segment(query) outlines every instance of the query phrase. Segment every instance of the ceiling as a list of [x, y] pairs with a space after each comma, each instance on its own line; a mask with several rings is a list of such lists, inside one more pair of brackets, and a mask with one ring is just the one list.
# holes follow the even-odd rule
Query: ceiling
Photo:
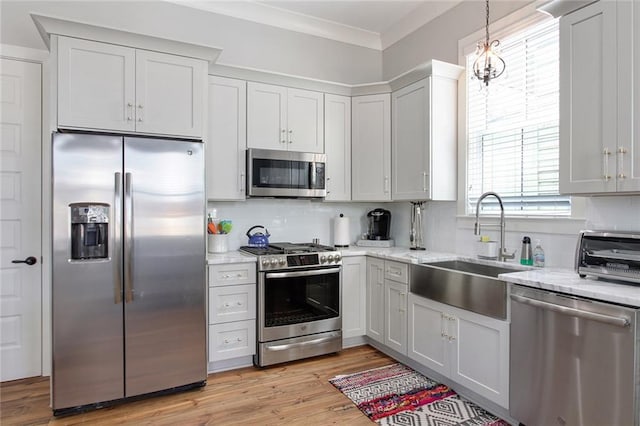
[[248, 0], [225, 1], [187, 0], [166, 0], [182, 5], [286, 29], [378, 50], [383, 50], [438, 16], [460, 3], [463, 0], [340, 0], [325, 0], [252, 1]]

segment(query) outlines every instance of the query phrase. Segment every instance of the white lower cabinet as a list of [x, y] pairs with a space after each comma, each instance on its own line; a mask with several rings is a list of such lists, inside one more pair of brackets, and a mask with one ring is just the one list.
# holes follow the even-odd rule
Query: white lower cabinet
[[366, 270], [367, 272], [366, 259], [363, 255], [354, 257], [344, 257], [342, 261], [342, 333], [343, 339], [362, 336], [366, 335]]
[[209, 362], [213, 362], [254, 355], [256, 350], [256, 263], [237, 263], [229, 264], [210, 265], [209, 270], [209, 353], [208, 358]]
[[384, 261], [384, 344], [405, 356], [407, 353], [407, 306], [408, 284], [408, 264], [399, 262], [389, 261]]
[[256, 350], [256, 329], [255, 320], [247, 320], [228, 323], [209, 325], [209, 362], [224, 360], [246, 356], [254, 355]]
[[370, 338], [380, 343], [384, 343], [384, 276], [384, 260], [372, 258], [368, 257], [366, 262], [367, 272], [366, 305], [366, 335]]
[[408, 321], [408, 356], [414, 360], [505, 408], [509, 407], [509, 322], [494, 319], [433, 301], [410, 293], [408, 299], [409, 316]]
[[385, 309], [384, 313], [385, 323], [385, 345], [405, 355], [407, 354], [407, 298], [408, 288], [407, 284], [400, 283], [388, 280], [385, 280]]

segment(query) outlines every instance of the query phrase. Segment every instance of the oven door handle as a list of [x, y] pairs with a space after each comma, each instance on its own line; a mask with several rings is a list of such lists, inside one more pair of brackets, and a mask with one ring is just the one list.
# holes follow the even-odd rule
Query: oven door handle
[[317, 344], [336, 339], [338, 336], [337, 334], [333, 335], [333, 333], [331, 336], [319, 338], [307, 341], [295, 343], [286, 344], [278, 345], [267, 345], [265, 350], [274, 351], [280, 351], [292, 349], [298, 347], [303, 347], [309, 345]]
[[300, 277], [311, 276], [324, 275], [334, 273], [339, 273], [341, 268], [328, 268], [330, 269], [325, 269], [304, 271], [286, 272], [270, 273], [266, 273], [265, 277], [268, 279], [273, 278], [285, 278]]

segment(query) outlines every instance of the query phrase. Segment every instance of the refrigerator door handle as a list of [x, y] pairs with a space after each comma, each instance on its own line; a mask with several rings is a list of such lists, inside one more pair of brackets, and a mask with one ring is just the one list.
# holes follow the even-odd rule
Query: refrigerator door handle
[[112, 232], [113, 232], [115, 242], [114, 247], [113, 263], [114, 267], [114, 303], [119, 305], [122, 301], [122, 234], [122, 177], [120, 172], [115, 172], [114, 209], [114, 220]]
[[134, 293], [132, 268], [133, 250], [133, 223], [132, 190], [132, 173], [125, 173], [124, 190], [125, 232], [125, 304], [134, 301]]

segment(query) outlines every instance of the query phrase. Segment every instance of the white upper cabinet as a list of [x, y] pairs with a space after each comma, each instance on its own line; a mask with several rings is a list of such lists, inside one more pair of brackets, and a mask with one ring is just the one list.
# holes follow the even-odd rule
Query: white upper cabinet
[[134, 112], [133, 108], [135, 101], [135, 50], [120, 46], [64, 37], [60, 37], [58, 44], [58, 126], [62, 128], [74, 127], [106, 130], [135, 131]]
[[278, 86], [249, 82], [247, 89], [247, 144], [249, 148], [255, 148], [324, 153], [324, 116], [323, 93], [289, 88]]
[[377, 95], [358, 96], [352, 98], [352, 200], [357, 201], [391, 201], [391, 100], [390, 94], [379, 94]]
[[562, 17], [560, 25], [560, 192], [571, 194], [589, 194], [640, 191], [640, 137], [637, 111], [640, 106], [639, 83], [639, 31], [640, 21], [637, 2], [619, 1], [599, 1]]
[[197, 137], [202, 137], [207, 68], [205, 61], [143, 50], [136, 50], [136, 131], [140, 132]]
[[288, 142], [289, 150], [307, 152], [324, 153], [324, 93], [288, 88], [287, 104]]
[[351, 201], [351, 98], [344, 96], [325, 94], [325, 121], [324, 125], [325, 141], [325, 153], [327, 158], [326, 169], [326, 184], [327, 190], [326, 201]]
[[169, 135], [197, 138], [202, 138], [207, 66], [206, 61], [97, 42], [65, 37], [58, 37], [58, 128], [76, 128]]
[[618, 37], [618, 117], [619, 121], [617, 159], [617, 190], [623, 192], [640, 191], [640, 3], [636, 1], [619, 1], [618, 6], [617, 21]]
[[206, 165], [207, 187], [208, 200], [245, 200], [246, 172], [246, 81], [210, 76], [208, 88], [208, 130], [206, 140], [207, 154]]
[[[458, 66], [432, 61], [432, 75], [392, 93], [392, 197], [393, 201], [406, 200], [456, 200], [457, 126], [457, 79], [462, 69]], [[441, 75], [435, 73], [441, 69], [447, 73]]]

